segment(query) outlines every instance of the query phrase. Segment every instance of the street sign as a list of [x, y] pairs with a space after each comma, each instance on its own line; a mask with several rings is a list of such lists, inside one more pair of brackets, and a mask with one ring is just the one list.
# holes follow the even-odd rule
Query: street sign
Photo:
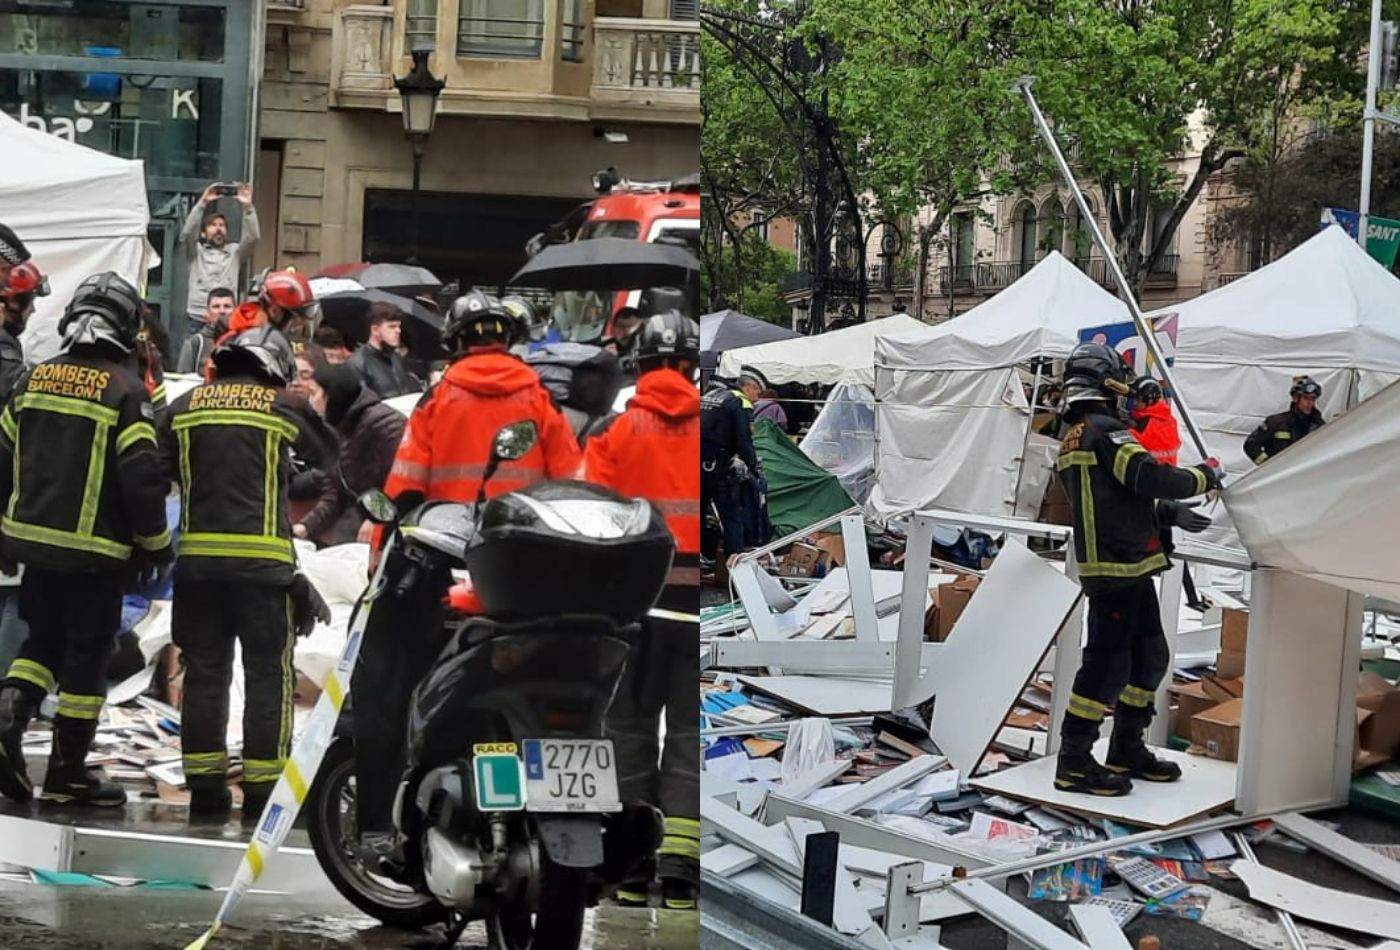
[[[1400, 220], [1368, 215], [1366, 251], [1387, 269], [1393, 269], [1400, 246]], [[1322, 208], [1321, 229], [1333, 224], [1342, 227], [1353, 240], [1357, 238], [1359, 223], [1359, 212], [1332, 208]]]
[[525, 804], [523, 764], [515, 754], [476, 754], [473, 759], [478, 809], [482, 811], [518, 811], [523, 809]]

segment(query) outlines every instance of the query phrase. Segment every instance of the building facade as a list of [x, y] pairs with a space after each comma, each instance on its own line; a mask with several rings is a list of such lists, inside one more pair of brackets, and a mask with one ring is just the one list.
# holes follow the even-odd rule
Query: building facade
[[[699, 29], [697, 4], [686, 0], [400, 0], [383, 5], [349, 4], [336, 0], [304, 0], [305, 5], [269, 7], [265, 67], [260, 91], [257, 196], [265, 238], [257, 252], [257, 264], [295, 265], [306, 272], [353, 261], [403, 261], [413, 254], [446, 282], [489, 287], [502, 285], [525, 260], [525, 243], [592, 195], [592, 173], [610, 167], [635, 180], [678, 177], [696, 171], [699, 146]], [[408, 50], [431, 45], [430, 70], [447, 83], [439, 98], [436, 128], [427, 141], [417, 202], [412, 191], [412, 151], [402, 127], [400, 96], [392, 83], [412, 66]]]

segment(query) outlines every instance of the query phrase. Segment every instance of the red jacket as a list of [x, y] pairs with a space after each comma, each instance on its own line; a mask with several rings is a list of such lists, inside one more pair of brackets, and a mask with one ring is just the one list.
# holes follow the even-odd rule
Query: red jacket
[[1132, 414], [1137, 441], [1151, 454], [1156, 461], [1175, 466], [1182, 442], [1176, 421], [1171, 412], [1169, 404], [1164, 400], [1159, 400], [1151, 406], [1134, 410]]
[[521, 460], [503, 462], [486, 490], [492, 497], [548, 479], [573, 477], [581, 463], [581, 453], [570, 428], [529, 366], [495, 347], [462, 358], [448, 369], [442, 381], [423, 398], [410, 417], [384, 489], [392, 499], [406, 492], [420, 492], [429, 500], [474, 501], [498, 430], [512, 423], [533, 419], [539, 429], [537, 443]]
[[[669, 369], [659, 369], [643, 374], [627, 410], [602, 434], [588, 440], [585, 456], [585, 478], [625, 495], [645, 498], [661, 508], [676, 541], [678, 554], [698, 555], [700, 548], [700, 462], [699, 457], [700, 395], [693, 383], [680, 373]], [[698, 585], [698, 561], [696, 575], [689, 583]], [[678, 576], [671, 583], [688, 583]]]

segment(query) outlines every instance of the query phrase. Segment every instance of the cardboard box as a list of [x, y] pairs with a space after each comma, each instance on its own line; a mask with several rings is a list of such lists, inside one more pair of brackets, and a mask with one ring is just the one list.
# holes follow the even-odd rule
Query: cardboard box
[[815, 546], [825, 554], [829, 568], [846, 565], [846, 556], [843, 536], [838, 532], [819, 532], [815, 537]]
[[1227, 678], [1218, 676], [1204, 678], [1200, 684], [1207, 695], [1218, 703], [1224, 703], [1232, 699], [1242, 698], [1244, 691], [1244, 682], [1242, 678]]
[[818, 573], [819, 567], [825, 564], [826, 554], [816, 546], [802, 542], [797, 542], [792, 545], [780, 566], [779, 576], [790, 577], [813, 577]]
[[1249, 617], [1249, 612], [1228, 608], [1223, 608], [1222, 613], [1222, 624], [1220, 642], [1220, 652], [1225, 653], [1237, 653], [1243, 655], [1246, 651], [1246, 645]]
[[1226, 651], [1222, 650], [1217, 656], [1215, 665], [1217, 678], [1229, 680], [1242, 678], [1245, 671], [1245, 656], [1244, 652]]
[[1192, 734], [1192, 719], [1198, 714], [1218, 705], [1218, 701], [1209, 696], [1200, 682], [1179, 686], [1171, 686], [1168, 691], [1177, 704], [1173, 720], [1173, 733], [1188, 739]]
[[1236, 761], [1238, 755], [1240, 723], [1242, 711], [1242, 699], [1233, 699], [1197, 714], [1192, 720], [1192, 739], [1194, 744], [1203, 748], [1207, 756], [1226, 761]]
[[1356, 745], [1358, 764], [1386, 761], [1400, 753], [1400, 691], [1379, 675], [1366, 671], [1360, 674], [1357, 697], [1358, 715]]
[[932, 590], [935, 625], [935, 634], [932, 639], [936, 642], [945, 641], [980, 583], [980, 578], [973, 575], [961, 575], [952, 582], [943, 584]]

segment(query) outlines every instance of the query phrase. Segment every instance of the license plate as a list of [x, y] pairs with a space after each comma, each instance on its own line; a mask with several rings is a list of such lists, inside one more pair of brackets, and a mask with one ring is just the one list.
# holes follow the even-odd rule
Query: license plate
[[526, 810], [533, 812], [566, 812], [592, 813], [621, 811], [613, 746], [611, 740], [577, 739], [537, 739], [524, 741], [523, 746], [526, 782]]

